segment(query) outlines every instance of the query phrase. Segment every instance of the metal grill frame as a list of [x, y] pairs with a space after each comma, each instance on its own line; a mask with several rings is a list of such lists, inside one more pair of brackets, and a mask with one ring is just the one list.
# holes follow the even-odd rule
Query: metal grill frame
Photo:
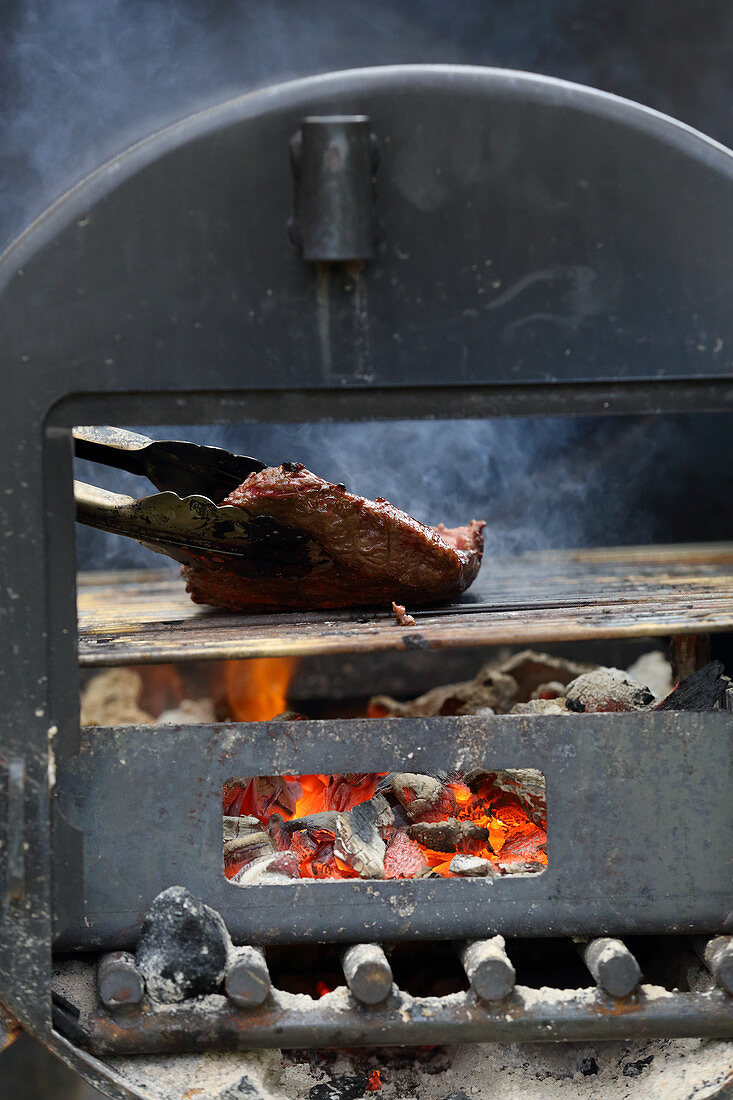
[[[66, 934], [78, 915], [84, 864], [83, 842], [57, 812], [57, 799], [70, 816], [71, 774], [85, 762], [79, 734], [70, 430], [72, 423], [218, 423], [233, 421], [692, 411], [733, 409], [730, 362], [713, 349], [733, 347], [733, 319], [730, 315], [733, 158], [727, 149], [652, 111], [556, 80], [485, 70], [427, 66], [335, 74], [265, 90], [214, 108], [141, 143], [76, 187], [31, 227], [0, 260], [0, 361], [10, 416], [0, 442], [6, 602], [0, 641], [5, 723], [0, 742], [3, 792], [0, 1000], [25, 1027], [71, 1054], [51, 1030], [49, 986], [54, 919]], [[457, 331], [451, 319], [468, 299], [467, 283], [458, 279], [440, 309], [419, 294], [421, 251], [406, 265], [391, 251], [380, 255], [370, 276], [376, 327], [366, 372], [363, 342], [355, 346], [350, 297], [332, 287], [333, 338], [326, 356], [305, 303], [313, 302], [314, 273], [267, 232], [273, 215], [285, 222], [291, 184], [285, 165], [287, 141], [305, 112], [367, 111], [381, 137], [410, 134], [421, 117], [429, 137], [411, 148], [429, 157], [436, 130], [455, 118], [455, 106], [487, 131], [508, 126], [517, 143], [534, 132], [533, 165], [564, 174], [568, 147], [598, 168], [614, 147], [617, 193], [597, 195], [598, 227], [564, 214], [551, 193], [532, 215], [555, 221], [535, 243], [534, 261], [557, 240], [570, 241], [581, 259], [624, 220], [630, 272], [609, 328], [607, 308], [542, 343], [540, 360], [517, 377], [494, 314]], [[708, 801], [708, 789], [718, 793], [709, 823], [720, 826], [725, 812], [724, 750], [730, 727], [721, 715], [679, 719], [661, 716], [601, 719], [623, 772], [632, 780], [642, 737], [661, 754], [645, 775], [659, 784], [665, 814], [679, 794]], [[476, 248], [501, 252], [509, 270], [518, 263], [515, 243], [501, 232], [510, 198], [523, 192], [508, 172], [491, 173], [484, 183], [456, 174], [448, 207], [429, 209], [413, 201], [424, 170], [424, 159], [379, 182], [388, 235], [431, 243], [440, 263], [450, 256], [471, 189], [489, 184], [504, 216], [480, 227]], [[526, 739], [527, 764], [546, 768], [550, 788], [574, 782], [547, 740], [558, 732], [540, 720], [498, 725], [496, 738], [468, 719], [456, 726], [459, 747], [498, 752], [507, 767], [523, 763], [515, 741]], [[695, 895], [681, 911], [688, 927], [722, 928], [724, 911], [715, 881], [725, 851], [706, 840], [688, 851]], [[667, 904], [670, 867], [649, 858], [632, 900], [645, 901], [670, 930], [680, 910]], [[189, 726], [178, 738], [214, 737], [213, 750], [237, 743], [238, 771], [246, 757], [242, 728], [209, 731]], [[394, 324], [426, 331], [397, 367], [391, 355]], [[658, 206], [676, 229], [646, 251], [647, 215]], [[538, 883], [553, 884], [553, 869], [545, 877], [506, 886], [533, 906]], [[559, 741], [569, 754], [600, 742], [579, 728]], [[397, 935], [407, 926], [382, 889], [374, 908], [377, 918], [389, 912]], [[365, 731], [365, 756], [379, 765], [377, 746], [391, 733], [384, 727]], [[603, 793], [597, 772], [584, 774], [576, 805]], [[232, 325], [232, 301], [253, 304], [253, 320]], [[419, 730], [425, 746], [435, 745], [447, 728], [439, 724]], [[629, 894], [607, 897], [621, 928]], [[280, 307], [274, 316], [259, 294], [265, 283]], [[651, 340], [642, 361], [633, 353], [642, 330]], [[640, 313], [638, 287], [656, 291]], [[400, 884], [399, 907], [420, 884]], [[700, 325], [713, 337], [701, 352], [696, 337]], [[292, 348], [283, 347], [284, 317], [291, 323]], [[556, 927], [545, 895], [544, 930]], [[191, 214], [202, 194], [207, 197], [199, 223]], [[704, 744], [715, 752], [690, 758], [691, 747]], [[705, 256], [690, 279], [689, 256]], [[130, 731], [130, 747], [150, 733]], [[576, 911], [561, 927], [578, 928]], [[560, 344], [572, 348], [567, 367]], [[692, 281], [696, 302], [684, 296]]]

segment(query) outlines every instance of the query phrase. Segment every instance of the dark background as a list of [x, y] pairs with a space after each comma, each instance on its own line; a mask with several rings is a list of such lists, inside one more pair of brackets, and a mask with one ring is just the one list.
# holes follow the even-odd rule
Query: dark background
[[[726, 144], [733, 145], [733, 4], [728, 0], [474, 0], [314, 0], [3, 0], [0, 13], [0, 249], [72, 183], [111, 155], [171, 121], [244, 90], [286, 78], [337, 68], [404, 62], [456, 62], [524, 69], [577, 81], [636, 100], [670, 114]], [[486, 458], [487, 438], [476, 436], [476, 444], [502, 487], [499, 526], [508, 533], [540, 497], [542, 515], [554, 517], [549, 541], [638, 541], [730, 537], [733, 490], [733, 433], [730, 416], [616, 420], [617, 429], [586, 421], [569, 431], [532, 425], [499, 429]], [[0, 1059], [0, 1095], [16, 1099], [82, 1096], [60, 1066], [57, 1071], [25, 1040]], [[592, 497], [571, 490], [572, 516], [607, 509], [613, 519], [600, 529], [568, 526], [551, 503], [565, 476], [557, 461], [558, 448], [565, 451], [569, 469], [579, 470], [589, 455], [607, 458], [608, 481], [598, 478]], [[519, 505], [517, 483], [508, 479], [503, 431], [514, 441], [508, 461], [513, 464], [525, 438], [532, 441], [533, 470], [520, 466], [524, 487]], [[255, 441], [266, 461], [297, 457], [280, 431]], [[529, 491], [526, 477], [544, 466], [544, 457], [555, 462], [554, 473]], [[302, 434], [296, 442], [304, 455], [318, 459], [310, 440]], [[83, 552], [91, 565], [96, 551], [90, 543]], [[332, 445], [322, 458], [327, 466]]]

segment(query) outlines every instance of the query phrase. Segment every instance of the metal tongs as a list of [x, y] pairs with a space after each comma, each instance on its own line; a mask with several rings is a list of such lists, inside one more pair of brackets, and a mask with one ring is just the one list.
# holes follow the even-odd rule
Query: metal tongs
[[139, 499], [75, 481], [74, 488], [77, 521], [96, 528], [129, 537], [184, 564], [226, 564], [228, 568], [258, 571], [258, 562], [264, 571], [279, 563], [293, 569], [307, 557], [307, 540], [303, 534], [281, 525], [266, 515], [251, 517], [245, 509], [219, 503], [250, 474], [265, 468], [265, 464], [254, 458], [233, 454], [223, 449], [180, 441], [157, 441], [117, 427], [74, 427], [73, 436], [76, 456], [148, 478], [161, 492]]

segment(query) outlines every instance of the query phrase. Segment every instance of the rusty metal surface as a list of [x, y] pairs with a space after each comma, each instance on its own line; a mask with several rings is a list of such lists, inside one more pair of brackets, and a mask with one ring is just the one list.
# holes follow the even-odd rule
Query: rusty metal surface
[[370, 1008], [360, 1004], [342, 987], [318, 999], [276, 990], [262, 1007], [243, 1012], [218, 994], [177, 1006], [149, 1006], [116, 1018], [100, 1010], [87, 1017], [90, 1050], [97, 1054], [166, 1053], [220, 1049], [345, 1047], [468, 1042], [512, 1042], [700, 1036], [721, 1038], [733, 1036], [733, 1002], [718, 990], [705, 993], [673, 993], [648, 984], [627, 999], [615, 1000], [593, 989], [536, 989], [518, 985], [508, 999], [495, 1007], [479, 1001], [471, 991], [439, 997], [413, 997], [395, 987], [386, 1002]]
[[519, 644], [599, 638], [652, 636], [733, 630], [733, 542], [704, 545], [645, 547], [530, 553], [511, 559], [485, 560], [477, 581], [461, 601], [446, 608], [413, 610], [418, 625], [410, 629], [397, 626], [390, 608], [261, 615], [229, 614], [198, 607], [191, 602], [177, 573], [134, 571], [80, 574], [78, 591], [79, 661], [84, 667], [179, 660], [359, 652], [500, 644]]
[[[729, 873], [733, 828], [730, 782], [733, 726], [727, 713], [649, 713], [418, 718], [383, 721], [365, 719], [156, 727], [89, 728], [82, 731], [79, 752], [59, 766], [55, 797], [60, 818], [67, 822], [66, 852], [81, 864], [56, 912], [55, 933], [58, 949], [124, 947], [134, 943], [144, 913], [160, 890], [180, 883], [221, 913], [236, 942], [261, 944], [312, 941], [352, 943], [382, 937], [388, 939], [558, 935], [621, 935], [626, 933], [730, 931], [733, 891]], [[223, 781], [238, 775], [388, 771], [534, 766], [544, 772], [547, 784], [549, 866], [543, 874], [485, 879], [297, 881], [282, 885], [233, 886], [223, 875], [221, 796]]]

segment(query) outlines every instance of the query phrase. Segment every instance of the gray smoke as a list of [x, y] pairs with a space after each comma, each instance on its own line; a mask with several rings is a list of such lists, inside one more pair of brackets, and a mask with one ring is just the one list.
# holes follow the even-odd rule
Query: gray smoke
[[733, 6], [725, 0], [670, 0], [655, 4], [630, 4], [625, 0], [507, 0], [500, 3], [471, 0], [458, 4], [437, 0], [311, 0], [79, 0], [5, 0], [0, 7], [0, 248], [73, 182], [128, 145], [177, 118], [251, 88], [280, 80], [325, 70], [406, 62], [447, 62], [493, 65], [546, 73], [612, 91], [669, 112], [727, 143], [733, 142], [733, 116], [730, 111], [733, 76], [728, 46], [733, 34]]
[[[301, 461], [316, 473], [370, 498], [381, 495], [427, 524], [461, 525], [473, 518], [487, 519], [486, 554], [500, 556], [530, 550], [733, 538], [733, 434], [730, 416], [662, 416], [600, 419], [514, 419], [344, 424], [338, 423], [135, 429], [160, 438], [185, 438], [252, 455], [273, 466], [285, 460]], [[121, 568], [139, 564], [159, 569], [167, 560], [123, 538], [78, 527], [80, 568]], [[146, 480], [78, 461], [76, 477], [119, 491], [141, 496], [155, 491]]]

